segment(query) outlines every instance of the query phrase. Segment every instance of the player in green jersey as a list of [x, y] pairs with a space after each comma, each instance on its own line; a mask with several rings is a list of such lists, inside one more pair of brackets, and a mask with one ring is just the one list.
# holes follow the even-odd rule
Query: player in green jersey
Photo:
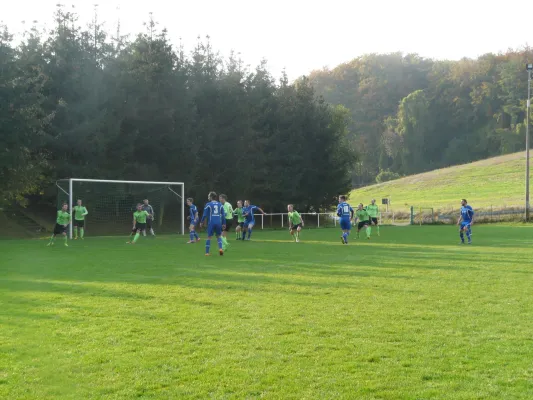
[[75, 235], [74, 240], [78, 240], [78, 228], [80, 232], [80, 237], [83, 241], [84, 237], [84, 233], [85, 217], [88, 213], [87, 209], [82, 204], [82, 200], [78, 198], [77, 205], [73, 208], [74, 220], [74, 233]]
[[377, 230], [377, 235], [380, 236], [379, 223], [378, 225], [379, 208], [377, 204], [376, 206], [376, 200], [372, 199], [370, 205], [366, 206], [366, 209], [369, 215], [371, 225], [376, 226]]
[[287, 207], [288, 209], [288, 213], [289, 227], [290, 233], [298, 244], [299, 241], [300, 232], [304, 224], [303, 220], [298, 212], [294, 210], [294, 206], [290, 203]]
[[371, 230], [370, 225], [370, 217], [366, 209], [364, 208], [362, 203], [360, 203], [355, 213], [356, 217], [355, 221], [357, 222], [358, 221], [356, 238], [359, 238], [359, 233], [364, 226], [366, 229], [366, 233], [367, 239], [370, 239]]
[[47, 246], [51, 246], [54, 245], [55, 237], [60, 234], [64, 236], [64, 245], [68, 247], [66, 230], [71, 220], [71, 215], [68, 211], [68, 206], [65, 202], [57, 213], [56, 224], [54, 228], [53, 234]]
[[234, 211], [234, 216], [238, 217], [237, 218], [237, 225], [235, 230], [236, 232], [236, 240], [242, 240], [241, 237], [241, 232], [244, 228], [245, 218], [243, 214], [243, 204], [242, 200], [238, 200], [240, 201], [237, 201], [237, 207]]
[[147, 218], [151, 215], [147, 211], [143, 210], [143, 206], [139, 203], [136, 208], [136, 210], [133, 214], [133, 226], [132, 233], [130, 236], [131, 239], [131, 235], [135, 234], [134, 239], [126, 243], [130, 244], [135, 244], [140, 236], [140, 235], [146, 228], [146, 224]]
[[223, 251], [226, 251], [229, 245], [226, 237], [232, 226], [233, 220], [233, 214], [234, 212], [231, 204], [227, 200], [227, 196], [224, 194], [219, 194], [219, 201], [222, 205], [224, 210], [226, 222], [225, 227], [222, 232]]

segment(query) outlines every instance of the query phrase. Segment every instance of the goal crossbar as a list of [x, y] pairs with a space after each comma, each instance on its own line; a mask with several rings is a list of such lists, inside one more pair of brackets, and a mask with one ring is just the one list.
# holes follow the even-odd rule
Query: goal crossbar
[[[106, 183], [131, 184], [160, 185], [158, 186], [181, 186], [181, 196], [173, 190], [170, 190], [182, 199], [181, 204], [181, 232], [183, 236], [185, 233], [185, 203], [183, 200], [185, 196], [184, 183], [182, 182], [172, 182], [150, 181], [141, 181], [119, 180], [88, 179], [80, 178], [61, 179], [60, 181], [64, 181], [68, 180], [69, 184], [68, 194], [69, 198], [69, 211], [72, 216], [74, 198], [73, 187], [73, 182], [83, 182]], [[73, 234], [73, 225], [72, 221], [69, 225], [69, 235], [72, 240]], [[56, 186], [65, 192], [60, 186], [56, 182]]]

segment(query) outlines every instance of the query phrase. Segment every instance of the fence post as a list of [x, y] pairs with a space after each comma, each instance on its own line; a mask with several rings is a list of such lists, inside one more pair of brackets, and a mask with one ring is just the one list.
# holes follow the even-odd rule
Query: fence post
[[283, 229], [284, 225], [284, 215], [282, 212], [281, 217], [281, 226]]
[[261, 221], [262, 219], [261, 224], [261, 228], [263, 231], [264, 227], [264, 214], [261, 214]]
[[411, 212], [410, 219], [410, 224], [413, 225], [414, 225], [414, 206], [411, 206], [410, 209], [410, 214]]
[[317, 223], [317, 228], [320, 228], [320, 213], [317, 213], [317, 218], [318, 216]]

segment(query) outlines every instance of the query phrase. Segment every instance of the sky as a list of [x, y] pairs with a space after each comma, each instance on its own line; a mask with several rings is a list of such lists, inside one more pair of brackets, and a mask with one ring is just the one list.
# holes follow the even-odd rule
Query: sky
[[143, 0], [90, 0], [18, 0], [2, 5], [0, 20], [14, 32], [20, 32], [35, 19], [43, 26], [51, 27], [56, 3], [63, 3], [67, 9], [73, 5], [80, 16], [80, 25], [88, 24], [93, 15], [94, 4], [98, 4], [99, 17], [109, 31], [115, 31], [119, 16], [123, 33], [136, 34], [144, 30], [143, 25], [151, 11], [160, 28], [167, 28], [170, 40], [177, 45], [181, 39], [187, 50], [192, 50], [199, 36], [209, 35], [214, 49], [226, 56], [233, 49], [245, 62], [253, 67], [263, 58], [267, 60], [269, 70], [277, 78], [284, 68], [291, 80], [317, 69], [335, 66], [367, 53], [387, 53], [394, 52], [415, 53], [428, 58], [456, 60], [465, 57], [474, 58], [488, 52], [498, 52], [525, 46], [531, 33], [526, 16], [530, 14], [527, 0], [507, 0], [503, 3], [477, 0], [448, 0], [439, 2], [431, 0], [332, 0], [328, 1], [280, 0]]

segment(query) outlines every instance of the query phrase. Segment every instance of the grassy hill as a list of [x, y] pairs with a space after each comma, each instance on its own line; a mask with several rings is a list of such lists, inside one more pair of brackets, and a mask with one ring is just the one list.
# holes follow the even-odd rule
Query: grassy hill
[[384, 183], [353, 190], [350, 195], [351, 203], [362, 202], [366, 204], [374, 197], [380, 204], [382, 198], [391, 196], [391, 208], [395, 211], [407, 210], [410, 206], [423, 207], [432, 207], [436, 209], [457, 209], [460, 205], [460, 198], [467, 198], [470, 204], [476, 208], [500, 208], [524, 205], [525, 154], [521, 152], [461, 165], [427, 172]]

